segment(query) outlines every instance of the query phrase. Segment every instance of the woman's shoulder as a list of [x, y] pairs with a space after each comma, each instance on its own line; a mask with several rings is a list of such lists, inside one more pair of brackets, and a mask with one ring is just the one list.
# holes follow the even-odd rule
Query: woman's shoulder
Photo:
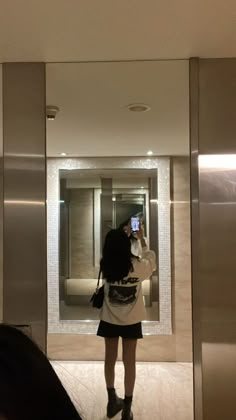
[[134, 272], [138, 273], [142, 276], [144, 272], [146, 273], [150, 271], [150, 272], [149, 276], [156, 268], [156, 255], [154, 251], [148, 249], [144, 251], [142, 257], [138, 258], [136, 258], [132, 261], [133, 265]]
[[156, 254], [155, 251], [151, 250], [146, 247], [143, 249], [142, 255], [138, 257], [134, 256], [132, 258], [132, 264], [136, 264], [142, 262], [143, 260], [156, 258]]
[[132, 260], [133, 271], [135, 272], [140, 270], [141, 269], [143, 268], [141, 267], [147, 263], [147, 260], [145, 258], [141, 257], [133, 257]]

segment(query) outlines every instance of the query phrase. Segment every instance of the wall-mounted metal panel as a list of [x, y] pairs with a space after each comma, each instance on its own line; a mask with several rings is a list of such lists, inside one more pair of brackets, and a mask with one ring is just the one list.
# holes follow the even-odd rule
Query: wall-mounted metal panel
[[222, 154], [229, 153], [235, 153], [236, 113], [235, 115], [236, 105], [236, 58], [232, 59], [211, 59], [200, 60], [199, 74], [200, 90], [199, 123], [199, 139], [200, 153], [218, 153]]
[[[200, 267], [201, 307], [202, 360], [203, 394], [203, 407], [204, 419], [210, 420], [223, 419], [231, 420], [235, 419], [236, 407], [235, 395], [236, 383], [236, 306], [235, 302], [236, 290], [235, 276], [236, 272], [236, 217], [236, 155], [233, 156], [234, 161], [233, 166], [228, 165], [233, 155], [203, 155], [199, 157], [200, 225], [200, 245], [199, 249]], [[221, 166], [225, 163], [225, 167]]]
[[2, 66], [0, 63], [0, 322], [2, 321], [3, 313], [3, 135], [2, 128], [3, 130], [2, 121]]
[[13, 324], [21, 324], [30, 325], [33, 337], [45, 351], [46, 344], [47, 302], [46, 263], [46, 146], [45, 83], [45, 65], [40, 63], [3, 64], [3, 130], [4, 152], [4, 272], [3, 299], [3, 321]]
[[199, 276], [198, 271], [199, 263], [198, 259], [199, 239], [199, 192], [198, 169], [198, 151], [199, 129], [199, 59], [192, 59], [190, 62], [190, 119], [191, 157], [191, 214], [192, 222], [191, 231], [192, 240], [191, 244], [192, 264], [192, 301], [193, 323], [194, 375], [194, 404], [195, 418], [199, 420], [203, 418], [202, 415], [202, 362], [201, 329], [200, 304], [199, 285], [198, 280]]
[[236, 268], [236, 154], [228, 154], [236, 152], [236, 120], [235, 116], [236, 100], [236, 59], [223, 59], [221, 60], [192, 60], [190, 68], [191, 119], [192, 187], [192, 227], [193, 259], [192, 263], [193, 275], [193, 328], [194, 334], [195, 420], [234, 420], [236, 411], [235, 391], [236, 387], [236, 307], [235, 303], [236, 289], [235, 275]]

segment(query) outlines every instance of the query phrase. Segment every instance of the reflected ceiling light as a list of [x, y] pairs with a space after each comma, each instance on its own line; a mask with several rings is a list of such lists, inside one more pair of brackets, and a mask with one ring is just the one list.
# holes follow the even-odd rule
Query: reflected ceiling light
[[153, 151], [152, 150], [148, 150], [147, 153], [148, 157], [149, 156], [153, 155]]
[[227, 170], [231, 170], [236, 169], [236, 155], [234, 154], [225, 154], [221, 155], [199, 155], [198, 159], [199, 163], [199, 167], [202, 169], [206, 169]]
[[144, 186], [139, 187], [142, 189], [144, 189]]
[[67, 156], [67, 153], [63, 152], [59, 154], [63, 157]]
[[137, 112], [146, 112], [150, 110], [152, 108], [149, 105], [140, 103], [133, 103], [135, 104], [130, 104], [126, 107], [130, 110], [128, 111]]
[[44, 206], [45, 204], [45, 202], [43, 201], [37, 201], [21, 200], [4, 200], [4, 204], [11, 205], [19, 205], [36, 206]]

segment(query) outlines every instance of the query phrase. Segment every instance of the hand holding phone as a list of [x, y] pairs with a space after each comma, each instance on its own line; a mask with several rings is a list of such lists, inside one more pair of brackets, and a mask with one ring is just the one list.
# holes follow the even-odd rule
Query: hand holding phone
[[137, 217], [131, 217], [131, 228], [133, 232], [135, 232], [139, 231], [140, 223], [139, 218]]

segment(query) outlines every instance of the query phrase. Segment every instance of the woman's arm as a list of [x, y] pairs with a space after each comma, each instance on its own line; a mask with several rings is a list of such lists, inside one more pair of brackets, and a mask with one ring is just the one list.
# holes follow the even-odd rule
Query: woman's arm
[[139, 231], [137, 233], [137, 237], [139, 240], [143, 251], [144, 248], [147, 248], [146, 239], [145, 241], [144, 235], [144, 231], [142, 227], [143, 226], [140, 226]]
[[156, 270], [156, 255], [154, 251], [150, 250], [148, 250], [145, 238], [144, 237], [144, 233], [142, 228], [140, 228], [140, 229], [137, 233], [137, 235], [140, 241], [142, 248], [142, 255], [141, 259], [136, 262], [134, 269], [135, 272], [140, 279], [140, 280], [144, 280], [150, 277], [152, 273]]

